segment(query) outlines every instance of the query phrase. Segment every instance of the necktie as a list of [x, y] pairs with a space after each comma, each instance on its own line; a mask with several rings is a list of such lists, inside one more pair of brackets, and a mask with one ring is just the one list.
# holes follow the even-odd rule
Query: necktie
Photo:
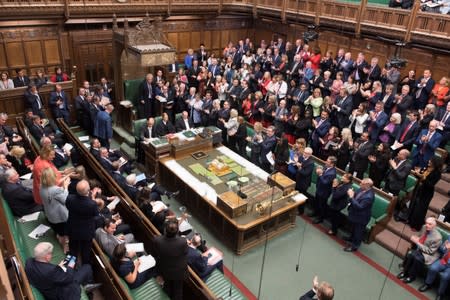
[[445, 123], [450, 115], [449, 112], [446, 112], [444, 115], [444, 116], [441, 121], [443, 123]]
[[426, 240], [427, 236], [429, 232], [427, 231], [425, 231], [423, 235], [420, 237], [419, 242], [420, 244], [424, 244]]
[[414, 123], [412, 122], [411, 121], [407, 127], [406, 127], [401, 136], [399, 142], [402, 143], [403, 143], [404, 139], [405, 139], [406, 135]]
[[148, 128], [149, 138], [153, 137], [152, 136], [152, 127], [150, 127]]
[[42, 103], [38, 94], [36, 94], [36, 100], [38, 104], [38, 108], [39, 110], [42, 109]]

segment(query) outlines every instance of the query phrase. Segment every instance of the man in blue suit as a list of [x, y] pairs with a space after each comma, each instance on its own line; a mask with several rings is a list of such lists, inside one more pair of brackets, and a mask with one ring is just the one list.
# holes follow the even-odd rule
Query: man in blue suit
[[348, 194], [350, 202], [348, 218], [352, 225], [351, 244], [344, 249], [344, 251], [349, 252], [357, 251], [362, 241], [365, 228], [369, 221], [371, 217], [371, 211], [375, 196], [374, 192], [372, 188], [374, 182], [369, 178], [364, 178], [360, 184], [360, 189], [356, 192], [352, 189], [348, 189]]
[[329, 156], [325, 162], [324, 168], [317, 168], [316, 172], [318, 177], [317, 176], [316, 191], [315, 198], [313, 204], [314, 208], [314, 212], [318, 217], [312, 222], [315, 224], [322, 223], [324, 218], [326, 217], [327, 209], [327, 201], [332, 192], [332, 185], [333, 181], [336, 177], [336, 170], [335, 166], [337, 158], [333, 156]]
[[445, 110], [441, 110], [436, 117], [436, 118], [439, 122], [438, 132], [442, 135], [441, 146], [441, 148], [445, 148], [445, 146], [448, 142], [450, 139], [450, 102], [448, 102]]
[[379, 135], [381, 131], [384, 127], [388, 120], [388, 116], [384, 111], [384, 107], [383, 103], [380, 101], [375, 104], [375, 109], [369, 113], [369, 123], [368, 121], [367, 132], [368, 130], [370, 136], [370, 140], [372, 143], [376, 142]]
[[416, 82], [416, 90], [415, 95], [414, 108], [418, 110], [423, 110], [428, 102], [431, 92], [435, 84], [435, 82], [431, 77], [431, 72], [429, 69], [425, 69], [423, 75]]
[[208, 252], [202, 253], [197, 249], [201, 244], [201, 237], [198, 235], [194, 235], [190, 241], [188, 239], [188, 248], [187, 261], [189, 265], [202, 280], [205, 280], [216, 268], [223, 273], [223, 260], [219, 260], [217, 263], [213, 264], [208, 263], [209, 256], [208, 258]]
[[429, 129], [423, 129], [416, 139], [415, 143], [417, 146], [413, 153], [413, 168], [418, 166], [421, 168], [426, 168], [430, 159], [434, 156], [435, 150], [441, 143], [442, 135], [436, 131], [437, 127], [439, 126], [439, 122], [435, 120], [432, 120], [429, 125]]
[[63, 92], [62, 87], [60, 84], [56, 84], [55, 87], [55, 91], [51, 92], [49, 100], [49, 105], [52, 112], [53, 116], [55, 119], [59, 118], [63, 118], [65, 123], [70, 126], [70, 116], [68, 102], [67, 98], [64, 91]]
[[311, 146], [314, 152], [315, 153], [319, 153], [319, 146], [320, 148], [319, 138], [323, 138], [328, 132], [331, 125], [329, 118], [329, 114], [326, 110], [322, 111], [320, 117], [316, 118], [313, 122], [313, 126], [315, 127], [311, 135]]
[[261, 151], [260, 155], [261, 165], [262, 169], [270, 173], [271, 171], [271, 164], [267, 158], [267, 154], [274, 151], [277, 142], [275, 134], [275, 127], [270, 125], [267, 129], [266, 134], [267, 134], [265, 138], [261, 144]]
[[110, 143], [113, 135], [111, 114], [114, 109], [113, 104], [107, 104], [104, 111], [100, 110], [97, 114], [97, 117], [95, 121], [94, 131], [94, 135], [98, 138], [102, 146], [108, 149], [110, 148]]

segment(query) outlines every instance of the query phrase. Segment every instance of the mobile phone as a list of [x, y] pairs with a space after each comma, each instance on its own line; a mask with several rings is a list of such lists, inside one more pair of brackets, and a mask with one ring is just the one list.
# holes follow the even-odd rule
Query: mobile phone
[[64, 265], [73, 269], [75, 267], [76, 261], [76, 256], [74, 256], [69, 254], [65, 257], [64, 261]]

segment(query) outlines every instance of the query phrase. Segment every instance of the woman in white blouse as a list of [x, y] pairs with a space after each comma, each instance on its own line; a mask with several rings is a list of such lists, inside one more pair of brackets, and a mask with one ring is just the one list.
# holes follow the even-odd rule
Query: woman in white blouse
[[354, 136], [354, 139], [359, 138], [360, 136], [363, 132], [367, 121], [369, 116], [367, 112], [367, 104], [368, 103], [364, 102], [358, 106], [358, 109], [353, 110], [352, 115], [349, 116], [351, 123], [349, 127], [350, 127]]
[[1, 73], [0, 88], [0, 90], [12, 89], [14, 88], [14, 84], [12, 80], [10, 79], [9, 78], [8, 72], [5, 71]]
[[230, 117], [227, 123], [224, 119], [218, 119], [225, 125], [223, 126], [227, 129], [228, 147], [232, 150], [236, 152], [237, 151], [236, 146], [236, 138], [235, 136], [237, 132], [239, 126], [238, 119], [238, 111], [235, 109], [231, 109], [230, 113]]

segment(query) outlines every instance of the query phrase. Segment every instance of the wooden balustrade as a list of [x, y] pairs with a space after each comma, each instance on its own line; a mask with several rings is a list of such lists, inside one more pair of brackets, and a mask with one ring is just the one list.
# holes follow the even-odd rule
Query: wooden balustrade
[[415, 33], [437, 36], [447, 38], [449, 38], [450, 34], [450, 18], [446, 15], [424, 12], [419, 12], [414, 22], [412, 31]]

